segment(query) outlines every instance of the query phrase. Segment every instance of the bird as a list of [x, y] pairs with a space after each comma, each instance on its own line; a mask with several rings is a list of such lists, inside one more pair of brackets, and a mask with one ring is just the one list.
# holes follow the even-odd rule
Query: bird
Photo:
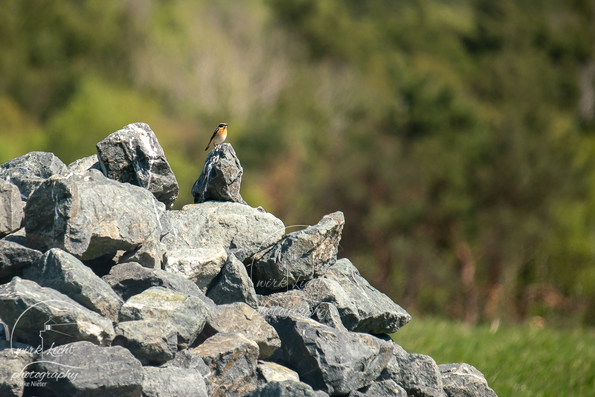
[[227, 136], [227, 128], [228, 124], [226, 123], [220, 123], [217, 128], [214, 132], [209, 142], [209, 143], [205, 149], [205, 151], [208, 150], [212, 143], [215, 147], [223, 143], [225, 140]]

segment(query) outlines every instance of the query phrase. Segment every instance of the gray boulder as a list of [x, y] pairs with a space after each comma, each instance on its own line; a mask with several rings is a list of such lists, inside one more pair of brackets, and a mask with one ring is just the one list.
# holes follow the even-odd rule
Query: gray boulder
[[239, 333], [218, 333], [208, 339], [203, 343], [190, 351], [200, 356], [210, 369], [209, 383], [211, 387], [211, 396], [217, 397], [234, 396], [243, 396], [253, 391], [256, 387], [256, 369], [259, 352], [258, 345]]
[[21, 228], [24, 214], [24, 206], [21, 200], [20, 192], [17, 186], [0, 179], [0, 238], [5, 236]]
[[97, 144], [97, 150], [100, 166], [106, 176], [111, 179], [143, 187], [153, 193], [157, 200], [164, 203], [168, 209], [172, 207], [178, 195], [179, 188], [176, 178], [154, 133], [147, 123], [132, 123], [113, 133]]
[[270, 356], [281, 346], [281, 342], [274, 328], [268, 324], [264, 318], [254, 309], [242, 302], [236, 302], [236, 303], [217, 306], [215, 314], [209, 319], [197, 341], [199, 343], [218, 333], [241, 333], [249, 339], [257, 343], [259, 347], [259, 358], [262, 359]]
[[42, 254], [39, 250], [32, 249], [13, 241], [11, 241], [10, 238], [0, 239], [0, 277], [11, 276], [16, 275], [19, 270], [26, 266], [30, 265], [40, 258]]
[[496, 393], [490, 388], [483, 374], [474, 367], [468, 364], [462, 363], [460, 364], [444, 364], [438, 366], [442, 377], [442, 381], [446, 394], [450, 397], [497, 397]]
[[263, 210], [232, 202], [218, 202], [211, 201], [200, 204], [188, 205], [177, 211], [167, 211], [168, 218], [171, 224], [172, 231], [161, 240], [166, 244], [168, 252], [179, 249], [198, 248], [223, 247], [242, 261], [269, 246], [279, 241], [285, 232], [285, 226], [281, 220]]
[[300, 381], [298, 373], [286, 367], [276, 363], [268, 361], [259, 360], [257, 366], [257, 374], [259, 379], [259, 383], [263, 384], [273, 382], [280, 382], [288, 380], [292, 380], [298, 382]]
[[186, 369], [173, 366], [160, 368], [154, 367], [143, 367], [144, 375], [144, 379], [142, 385], [142, 397], [208, 397], [207, 387], [200, 372], [194, 369]]
[[301, 281], [306, 281], [322, 275], [329, 267], [335, 263], [340, 239], [345, 221], [342, 212], [336, 212], [325, 216], [318, 224], [289, 234], [284, 237], [276, 244], [255, 255], [252, 262], [258, 280], [272, 283], [268, 287], [273, 290], [290, 287]]
[[145, 189], [107, 179], [98, 170], [91, 170], [84, 173], [73, 174], [68, 177], [55, 176], [44, 181], [29, 199], [25, 208], [27, 241], [28, 245], [44, 251], [51, 248], [60, 248], [83, 260], [93, 259], [122, 250], [129, 253], [140, 252], [139, 262], [147, 267], [160, 267], [162, 254], [159, 250], [159, 238], [166, 232], [161, 218], [165, 212], [163, 204], [156, 201], [152, 194]]
[[142, 266], [137, 263], [132, 262], [128, 263], [123, 263], [112, 267], [108, 275], [103, 276], [103, 280], [108, 283], [115, 293], [119, 295], [125, 301], [131, 297], [139, 294], [152, 287], [161, 287], [185, 294], [197, 297], [210, 307], [214, 307], [215, 303], [211, 299], [206, 297], [196, 284], [181, 275], [172, 273], [158, 269], [150, 269]]
[[117, 321], [119, 310], [123, 303], [122, 299], [100, 278], [88, 267], [72, 255], [58, 248], [53, 248], [46, 252], [33, 264], [25, 268], [23, 272], [23, 278], [34, 281], [40, 286], [52, 288], [70, 297], [71, 299], [113, 321]]
[[234, 255], [230, 255], [227, 262], [223, 268], [219, 278], [211, 288], [207, 291], [207, 297], [211, 298], [217, 305], [239, 302], [243, 302], [255, 309], [258, 307], [258, 301], [252, 280], [251, 280], [243, 263], [238, 260]]
[[393, 344], [393, 355], [385, 371], [385, 378], [390, 378], [407, 391], [408, 395], [413, 395], [423, 397], [447, 397], [443, 389], [442, 376], [438, 366], [434, 360], [429, 356], [413, 353], [408, 353], [401, 347], [393, 342], [388, 342]]
[[[393, 333], [405, 325], [410, 321], [411, 317], [405, 310], [395, 303], [387, 296], [370, 285], [367, 280], [360, 275], [356, 267], [347, 259], [341, 259], [328, 269], [324, 276], [325, 279], [334, 280], [338, 283], [357, 311], [358, 320], [355, 326], [347, 325], [348, 322], [344, 316], [343, 309], [340, 304], [335, 304], [342, 316], [343, 322], [348, 329], [358, 332], [366, 332], [374, 334], [389, 333]], [[352, 313], [350, 308], [347, 312]]]
[[250, 396], [253, 397], [320, 397], [321, 395], [314, 391], [314, 390], [310, 385], [293, 380], [286, 380], [282, 381], [276, 381], [265, 384], [256, 389]]
[[380, 396], [387, 397], [407, 397], [408, 395], [405, 389], [404, 389], [391, 379], [387, 379], [385, 380], [379, 380], [375, 381], [370, 385], [366, 387], [350, 393], [347, 397], [376, 397]]
[[42, 345], [45, 349], [53, 344], [60, 345], [83, 340], [92, 342], [99, 345], [109, 345], [115, 335], [111, 321], [84, 307], [67, 296], [50, 288], [43, 288], [34, 282], [14, 277], [11, 282], [0, 286], [0, 317], [5, 321], [12, 331], [13, 340], [23, 342], [35, 346]]
[[331, 303], [326, 302], [322, 302], [315, 308], [312, 314], [312, 318], [320, 323], [342, 331], [347, 331], [341, 320], [341, 316], [336, 306]]
[[184, 349], [191, 345], [202, 330], [208, 318], [210, 318], [211, 310], [200, 298], [174, 291], [161, 287], [153, 287], [139, 294], [132, 297], [125, 302], [120, 311], [120, 321], [148, 320], [152, 319], [166, 321], [173, 325], [177, 332], [178, 336], [178, 348]]
[[206, 201], [228, 201], [246, 204], [240, 194], [240, 188], [243, 170], [239, 160], [231, 144], [225, 143], [214, 148], [208, 155], [203, 170], [198, 179], [194, 184], [191, 192], [194, 198], [194, 203], [202, 203]]
[[298, 372], [301, 381], [309, 384], [315, 389], [324, 391], [331, 395], [341, 395], [367, 386], [377, 379], [386, 367], [393, 356], [392, 344], [379, 339], [367, 334], [342, 331], [319, 323], [313, 320], [292, 316], [270, 316], [266, 319], [276, 330], [281, 339], [282, 345], [269, 359], [286, 366]]
[[309, 297], [303, 290], [297, 289], [288, 290], [267, 295], [257, 295], [259, 308], [259, 311], [266, 313], [270, 313], [278, 316], [283, 315], [289, 316], [290, 315], [299, 316], [307, 318], [311, 316], [312, 314], [311, 308], [316, 306], [319, 302]]
[[67, 175], [71, 173], [83, 173], [91, 169], [96, 169], [101, 171], [100, 164], [99, 166], [98, 156], [95, 154], [93, 155], [76, 160], [68, 165], [65, 174]]
[[168, 272], [182, 275], [193, 282], [205, 293], [213, 281], [220, 273], [228, 258], [227, 252], [221, 247], [213, 247], [211, 248], [205, 248], [173, 250], [168, 252], [164, 255], [164, 270]]
[[85, 341], [70, 344], [63, 347], [60, 354], [53, 355], [46, 354], [43, 361], [38, 361], [35, 365], [35, 371], [59, 375], [45, 380], [45, 385], [36, 391], [36, 395], [43, 396], [55, 396], [74, 397], [82, 396], [97, 397], [101, 396], [140, 397], [144, 375], [141, 363], [127, 350], [119, 346], [109, 347], [100, 347]]
[[0, 340], [0, 396], [7, 397], [23, 397], [24, 385], [28, 380], [24, 379], [25, 373], [30, 371], [29, 367], [37, 358], [37, 354], [33, 353], [35, 349], [31, 346], [18, 343], [13, 343], [11, 348], [10, 342], [4, 340]]
[[19, 189], [23, 200], [27, 200], [33, 191], [46, 179], [54, 175], [63, 174], [67, 169], [65, 164], [57, 157], [52, 153], [35, 151], [16, 158], [0, 165], [0, 178], [17, 186]]
[[200, 355], [194, 353], [190, 350], [182, 350], [178, 351], [173, 359], [162, 365], [162, 367], [177, 367], [181, 368], [198, 370], [202, 377], [207, 387], [208, 391], [210, 395], [210, 385], [209, 380], [211, 376], [211, 371]]
[[170, 322], [155, 320], [122, 321], [114, 327], [116, 335], [111, 345], [118, 345], [126, 348], [144, 365], [161, 365], [174, 358], [177, 351], [177, 346], [178, 342], [176, 329]]
[[[334, 280], [322, 277], [310, 281], [306, 285], [303, 290], [307, 297], [315, 302], [329, 303], [337, 308], [342, 323], [347, 329], [352, 330], [356, 329], [361, 319], [359, 313], [359, 311], [353, 296], [349, 296], [340, 283]], [[359, 299], [366, 299], [366, 295], [362, 295]], [[317, 307], [317, 304], [311, 305]]]

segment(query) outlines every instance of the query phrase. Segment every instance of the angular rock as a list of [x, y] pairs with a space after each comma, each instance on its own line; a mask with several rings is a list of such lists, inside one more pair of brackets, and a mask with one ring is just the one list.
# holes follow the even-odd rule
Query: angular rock
[[393, 355], [386, 369], [385, 374], [386, 375], [407, 391], [408, 395], [413, 395], [423, 397], [446, 397], [443, 388], [442, 377], [439, 368], [436, 363], [431, 357], [424, 355], [412, 353], [408, 353], [401, 347], [393, 342], [388, 342], [393, 344]]
[[161, 365], [174, 358], [177, 351], [177, 347], [178, 341], [176, 328], [167, 321], [149, 320], [139, 320], [121, 322], [114, 327], [116, 335], [111, 345], [118, 345], [126, 348], [144, 365]]
[[[261, 386], [250, 395], [252, 397], [320, 397], [322, 394], [315, 392], [310, 385], [293, 380], [286, 380], [282, 381], [274, 381]], [[322, 395], [327, 395], [324, 392]]]
[[312, 315], [312, 318], [322, 324], [338, 329], [342, 331], [348, 331], [343, 324], [338, 310], [334, 304], [326, 302], [322, 302], [317, 306]]
[[199, 298], [170, 290], [162, 287], [153, 287], [145, 291], [128, 299], [122, 307], [120, 311], [120, 321], [148, 320], [152, 319], [166, 321], [173, 325], [177, 332], [178, 336], [178, 348], [184, 349], [193, 343], [197, 336], [202, 331], [207, 320], [210, 316], [211, 309]]
[[460, 364], [443, 364], [438, 366], [442, 377], [442, 381], [446, 394], [450, 397], [497, 397], [496, 393], [490, 388], [483, 374], [474, 367], [468, 364], [462, 363]]
[[172, 366], [160, 368], [152, 367], [143, 367], [144, 375], [144, 379], [142, 385], [142, 393], [143, 397], [208, 397], [207, 387], [200, 372], [194, 369], [186, 369]]
[[35, 371], [60, 374], [57, 378], [46, 379], [46, 385], [36, 391], [35, 395], [48, 396], [106, 396], [141, 397], [143, 377], [143, 369], [140, 362], [127, 350], [121, 346], [107, 347], [100, 347], [85, 341], [65, 345], [61, 353], [54, 356], [50, 354], [44, 355], [44, 361], [38, 361], [35, 365]]
[[387, 379], [385, 380], [375, 381], [370, 385], [366, 387], [350, 393], [348, 396], [351, 397], [375, 397], [379, 396], [392, 397], [407, 397], [407, 392], [395, 382], [391, 379]]
[[99, 345], [109, 345], [115, 335], [111, 321], [84, 307], [67, 296], [50, 288], [39, 287], [35, 282], [14, 277], [11, 282], [0, 286], [0, 316], [8, 325], [12, 331], [13, 340], [23, 342], [35, 346], [41, 345], [45, 348], [49, 348], [52, 344], [61, 345], [77, 341], [89, 341]]
[[300, 381], [298, 373], [286, 367], [276, 363], [272, 362], [259, 360], [257, 366], [257, 372], [259, 379], [263, 384], [273, 382], [280, 382], [288, 380], [292, 380], [298, 382]]
[[24, 206], [21, 200], [20, 192], [17, 186], [0, 179], [0, 238], [20, 229], [23, 220], [24, 212]]
[[216, 202], [211, 201], [200, 204], [187, 205], [178, 211], [168, 211], [167, 214], [173, 230], [161, 240], [167, 245], [167, 251], [189, 248], [197, 248], [222, 247], [235, 255], [239, 260], [243, 261], [258, 252], [279, 241], [285, 232], [285, 226], [282, 221], [263, 210], [232, 202]]
[[0, 342], [0, 396], [7, 397], [19, 397], [23, 396], [24, 386], [24, 373], [28, 371], [28, 366], [37, 359], [37, 355], [31, 352], [33, 350], [32, 346], [16, 343], [11, 346], [10, 342], [2, 340]]
[[202, 203], [206, 201], [228, 201], [246, 204], [240, 194], [240, 188], [243, 170], [239, 160], [231, 144], [225, 143], [215, 147], [208, 155], [203, 170], [198, 179], [194, 184], [191, 192], [194, 198], [194, 203]]
[[0, 277], [16, 275], [19, 270], [26, 266], [30, 265], [36, 261], [42, 254], [40, 251], [30, 248], [10, 240], [10, 237], [0, 240]]
[[127, 300], [131, 297], [139, 294], [152, 287], [163, 287], [178, 292], [200, 298], [206, 304], [210, 307], [214, 307], [215, 303], [202, 292], [193, 282], [178, 274], [174, 274], [160, 269], [150, 269], [142, 266], [137, 263], [132, 262], [119, 264], [111, 268], [110, 273], [102, 278], [123, 300]]
[[67, 175], [71, 173], [82, 173], [87, 171], [91, 169], [96, 169], [101, 171], [100, 164], [99, 166], [98, 156], [96, 154], [76, 160], [68, 165], [65, 174]]
[[306, 281], [322, 275], [329, 267], [335, 263], [340, 239], [345, 221], [342, 212], [336, 212], [325, 216], [318, 224], [299, 231], [288, 234], [273, 246], [254, 256], [253, 265], [257, 279], [266, 282], [271, 282], [270, 289], [280, 289], [290, 287], [301, 281]]
[[410, 321], [411, 317], [405, 310], [395, 303], [387, 296], [370, 285], [365, 278], [361, 277], [356, 267], [347, 259], [341, 259], [335, 264], [324, 274], [324, 278], [337, 281], [352, 303], [357, 309], [359, 319], [356, 325], [352, 327], [348, 326], [342, 312], [340, 305], [336, 305], [342, 315], [342, 319], [347, 328], [353, 331], [360, 332], [366, 332], [374, 334], [389, 333], [393, 333], [405, 325]]
[[[343, 325], [350, 330], [355, 330], [361, 320], [358, 308], [356, 304], [353, 300], [353, 296], [349, 296], [345, 291], [340, 283], [334, 280], [322, 277], [309, 281], [304, 288], [304, 293], [312, 300], [316, 302], [329, 303], [336, 307]], [[366, 299], [365, 294], [359, 299]]]
[[279, 316], [284, 315], [288, 316], [289, 315], [299, 316], [307, 318], [311, 316], [311, 306], [314, 306], [320, 303], [320, 302], [310, 298], [308, 296], [303, 290], [294, 289], [286, 291], [274, 293], [269, 295], [257, 295], [259, 307], [259, 311], [273, 314]]
[[162, 365], [162, 367], [177, 367], [181, 368], [198, 370], [202, 377], [207, 387], [209, 395], [211, 390], [209, 380], [211, 376], [211, 371], [209, 367], [204, 361], [201, 356], [189, 350], [181, 350], [176, 353], [175, 358]]
[[[84, 173], [73, 174], [68, 177], [55, 176], [45, 180], [29, 199], [25, 208], [27, 240], [28, 245], [44, 251], [51, 248], [60, 248], [83, 260], [93, 259], [119, 251], [134, 252], [145, 246], [153, 248], [158, 247], [160, 237], [166, 232], [161, 218], [165, 213], [163, 204], [159, 203], [146, 189], [118, 182], [105, 178], [98, 170], [91, 170]], [[161, 252], [149, 251], [141, 258], [145, 267], [161, 267]]]
[[120, 182], [133, 184], [144, 188], [153, 193], [157, 200], [164, 203], [168, 209], [172, 207], [178, 195], [179, 188], [176, 178], [154, 133], [147, 123], [132, 123], [113, 133], [97, 144], [97, 149], [100, 166], [104, 174], [109, 178]]
[[258, 345], [241, 334], [237, 333], [220, 333], [211, 337], [196, 348], [191, 349], [192, 353], [200, 355], [209, 367], [211, 372], [209, 382], [211, 386], [211, 396], [217, 397], [232, 396], [243, 396], [253, 391], [256, 387], [256, 369], [259, 352]]
[[384, 371], [393, 355], [391, 342], [386, 342], [367, 334], [341, 331], [321, 324], [313, 320], [296, 317], [268, 316], [267, 320], [276, 330], [280, 337], [282, 345], [269, 359], [286, 366], [298, 372], [301, 380], [316, 389], [326, 391], [330, 396], [345, 394], [369, 385]]
[[63, 174], [66, 170], [66, 165], [57, 157], [52, 153], [35, 151], [16, 158], [0, 165], [0, 178], [15, 185], [19, 188], [23, 200], [27, 200], [33, 191], [46, 179], [54, 175]]
[[72, 255], [58, 248], [53, 248], [46, 252], [33, 264], [25, 268], [23, 272], [23, 278], [36, 282], [39, 286], [52, 288], [70, 297], [71, 299], [113, 321], [117, 321], [119, 310], [123, 303], [122, 299], [100, 278], [88, 267]]
[[205, 293], [213, 280], [218, 276], [228, 259], [227, 252], [221, 247], [214, 247], [203, 249], [199, 248], [195, 249], [185, 249], [168, 251], [164, 256], [164, 271], [182, 275], [193, 282]]
[[243, 302], [255, 309], [259, 306], [253, 283], [248, 274], [244, 265], [234, 255], [230, 255], [227, 262], [223, 268], [220, 277], [208, 291], [206, 296], [213, 300], [217, 305], [239, 302]]
[[242, 302], [236, 302], [236, 303], [217, 306], [215, 314], [209, 319], [197, 341], [199, 343], [218, 333], [241, 333], [249, 339], [257, 343], [260, 351], [259, 358], [262, 359], [269, 357], [281, 346], [281, 342], [274, 328], [268, 324], [262, 316], [254, 309]]

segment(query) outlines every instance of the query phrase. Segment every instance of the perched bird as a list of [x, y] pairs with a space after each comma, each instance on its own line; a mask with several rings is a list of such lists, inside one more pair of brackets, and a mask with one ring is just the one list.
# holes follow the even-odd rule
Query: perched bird
[[205, 149], [205, 151], [208, 150], [212, 143], [215, 147], [219, 145], [224, 142], [227, 136], [227, 123], [220, 123], [219, 125], [213, 134], [209, 142], [209, 143]]

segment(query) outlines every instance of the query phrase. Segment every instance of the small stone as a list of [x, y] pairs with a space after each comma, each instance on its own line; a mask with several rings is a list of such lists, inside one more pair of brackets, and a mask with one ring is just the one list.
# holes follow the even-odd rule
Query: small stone
[[0, 277], [13, 276], [18, 274], [19, 270], [34, 263], [42, 254], [40, 251], [29, 248], [12, 240], [9, 235], [9, 237], [0, 240]]
[[269, 357], [281, 346], [280, 340], [274, 328], [268, 324], [264, 318], [254, 309], [242, 302], [236, 302], [236, 303], [217, 306], [215, 314], [209, 319], [197, 341], [199, 343], [218, 333], [241, 333], [249, 339], [257, 343], [260, 351], [259, 358], [262, 359]]
[[185, 249], [168, 251], [164, 257], [164, 270], [173, 273], [182, 275], [193, 282], [205, 293], [212, 282], [220, 273], [228, 258], [227, 253], [222, 247], [214, 247], [210, 248]]
[[177, 351], [177, 329], [167, 321], [152, 320], [122, 321], [114, 327], [116, 335], [111, 345], [118, 345], [126, 348], [144, 365], [161, 365], [174, 358]]
[[142, 397], [208, 397], [207, 387], [199, 371], [194, 369], [187, 369], [175, 367], [164, 367], [160, 368], [152, 367], [143, 367], [144, 375], [144, 379], [142, 385]]
[[192, 353], [200, 355], [209, 367], [211, 372], [209, 382], [211, 386], [211, 396], [219, 397], [230, 396], [243, 396], [253, 391], [256, 387], [256, 369], [259, 352], [258, 345], [239, 333], [220, 333], [211, 337], [196, 348], [191, 349]]
[[80, 159], [76, 160], [68, 165], [65, 174], [67, 175], [71, 173], [83, 173], [91, 169], [95, 169], [101, 171], [100, 164], [99, 166], [98, 156], [96, 154]]
[[24, 215], [24, 206], [21, 200], [21, 196], [18, 187], [10, 183], [0, 179], [0, 238], [16, 231], [21, 228]]
[[258, 307], [258, 302], [252, 281], [249, 276], [243, 263], [238, 260], [234, 255], [231, 255], [222, 270], [220, 278], [207, 292], [207, 296], [219, 305], [237, 302], [243, 302], [255, 309]]
[[459, 364], [443, 364], [438, 366], [442, 377], [442, 381], [446, 394], [450, 397], [497, 397], [496, 393], [490, 388], [483, 374], [474, 367], [465, 363]]

